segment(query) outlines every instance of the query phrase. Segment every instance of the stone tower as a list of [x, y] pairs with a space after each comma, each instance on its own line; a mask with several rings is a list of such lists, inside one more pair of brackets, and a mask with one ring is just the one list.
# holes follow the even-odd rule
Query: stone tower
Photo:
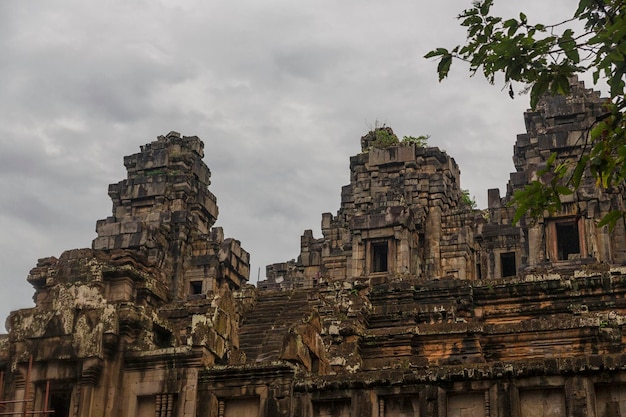
[[210, 171], [203, 161], [203, 142], [196, 137], [182, 137], [174, 131], [142, 147], [140, 152], [123, 159], [129, 176], [108, 188], [113, 204], [113, 216], [96, 223], [97, 236], [92, 248], [66, 251], [59, 257], [41, 258], [27, 278], [35, 289], [35, 307], [13, 312], [8, 319], [9, 337], [0, 337], [2, 376], [10, 400], [1, 411], [21, 414], [28, 410], [55, 410], [55, 416], [102, 416], [195, 415], [197, 372], [201, 367], [239, 361], [239, 314], [232, 294], [246, 284], [249, 272], [249, 255], [236, 239], [224, 238], [222, 229], [213, 227], [218, 214], [215, 196], [209, 191]]

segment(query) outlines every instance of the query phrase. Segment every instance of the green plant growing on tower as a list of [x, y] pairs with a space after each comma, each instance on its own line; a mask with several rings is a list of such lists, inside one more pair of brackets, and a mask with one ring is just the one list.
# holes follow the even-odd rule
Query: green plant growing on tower
[[472, 209], [476, 209], [477, 208], [477, 204], [475, 200], [475, 197], [470, 195], [470, 191], [467, 189], [462, 189], [461, 199], [462, 203], [466, 204], [467, 205]]
[[371, 145], [377, 148], [386, 148], [394, 145], [400, 143], [398, 138], [389, 127], [379, 127], [381, 128], [376, 128], [372, 131], [370, 133], [374, 135], [374, 139]]
[[428, 146], [428, 140], [430, 139], [430, 135], [421, 135], [416, 137], [412, 136], [404, 136], [402, 140], [403, 145], [404, 144], [413, 144], [417, 146], [417, 147], [421, 147], [423, 148]]

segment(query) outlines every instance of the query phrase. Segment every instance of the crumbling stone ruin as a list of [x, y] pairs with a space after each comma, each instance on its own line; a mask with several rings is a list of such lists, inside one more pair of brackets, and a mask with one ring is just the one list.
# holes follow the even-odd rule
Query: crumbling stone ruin
[[322, 238], [304, 231], [299, 259], [267, 266], [267, 280], [249, 286], [249, 256], [237, 240], [225, 238], [221, 228], [213, 227], [219, 210], [209, 188], [210, 171], [202, 161], [204, 144], [196, 137], [182, 137], [174, 132], [142, 147], [140, 153], [124, 158], [129, 178], [109, 187], [114, 215], [98, 222], [92, 248], [67, 251], [58, 258], [41, 258], [28, 277], [35, 290], [35, 307], [12, 312], [7, 322], [9, 333], [0, 337], [0, 415], [51, 415], [65, 417], [101, 416], [304, 417], [508, 416], [585, 417], [626, 416], [626, 252], [626, 229], [620, 222], [612, 232], [596, 223], [612, 209], [624, 210], [624, 184], [604, 191], [586, 177], [577, 193], [564, 197], [562, 211], [512, 224], [514, 208], [509, 206], [514, 191], [534, 180], [554, 152], [560, 161], [580, 157], [588, 129], [603, 113], [603, 98], [574, 79], [570, 97], [545, 97], [536, 110], [525, 113], [527, 133], [519, 135], [514, 149], [515, 168], [503, 198], [497, 189], [489, 190], [489, 208], [475, 211], [462, 196], [459, 167], [445, 151], [409, 144], [375, 147], [375, 131], [361, 138], [362, 152], [350, 158], [350, 184], [342, 188], [338, 214], [322, 214]]

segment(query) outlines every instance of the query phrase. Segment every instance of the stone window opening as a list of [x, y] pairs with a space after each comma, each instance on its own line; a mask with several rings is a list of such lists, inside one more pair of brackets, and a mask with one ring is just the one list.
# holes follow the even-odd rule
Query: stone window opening
[[501, 277], [509, 277], [517, 275], [516, 260], [516, 256], [515, 252], [505, 252], [500, 254], [500, 261]]
[[566, 218], [562, 219], [557, 219], [552, 221], [547, 224], [547, 244], [550, 261], [565, 261], [581, 257], [585, 251], [582, 230], [582, 224], [580, 219], [572, 218]]
[[[75, 408], [75, 404], [71, 403], [74, 389], [74, 383], [70, 381], [64, 380], [49, 379], [47, 380], [39, 381], [35, 383], [35, 389], [34, 393], [29, 390], [25, 393], [28, 399], [4, 402], [0, 400], [0, 415], [23, 415], [44, 416], [53, 417], [57, 416], [64, 417], [69, 417], [71, 409]], [[19, 411], [12, 413], [6, 410], [6, 406], [11, 403], [21, 404], [23, 412]], [[0, 383], [3, 381], [0, 375]], [[31, 378], [27, 376], [28, 382]]]
[[203, 293], [203, 282], [201, 281], [190, 281], [189, 290], [189, 294], [192, 295], [199, 295]]
[[320, 360], [318, 356], [313, 354], [311, 354], [311, 372], [315, 374], [317, 374], [319, 371]]
[[580, 246], [578, 226], [577, 226], [576, 222], [565, 222], [563, 223], [556, 223], [555, 228], [556, 226], [557, 251], [559, 260], [568, 260], [571, 255], [580, 255]]
[[578, 115], [575, 114], [571, 115], [563, 115], [554, 117], [554, 124], [557, 125], [571, 124], [577, 121], [577, 116]]
[[371, 269], [373, 273], [388, 272], [388, 255], [389, 253], [388, 242], [384, 242], [376, 242], [372, 243], [372, 267]]
[[167, 348], [172, 346], [172, 333], [165, 329], [159, 326], [155, 325], [153, 328], [153, 338], [155, 345], [159, 348]]
[[71, 389], [53, 389], [50, 393], [48, 408], [51, 412], [46, 415], [53, 417], [70, 417], [71, 392], [72, 393]]

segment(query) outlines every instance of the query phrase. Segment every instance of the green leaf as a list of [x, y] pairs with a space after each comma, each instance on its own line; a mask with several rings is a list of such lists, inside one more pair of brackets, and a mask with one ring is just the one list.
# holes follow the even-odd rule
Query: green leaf
[[605, 121], [598, 123], [594, 126], [590, 132], [590, 137], [594, 140], [598, 138], [602, 135], [603, 135], [607, 128]]
[[569, 80], [566, 74], [558, 74], [552, 82], [551, 87], [550, 85], [550, 90], [552, 94], [557, 94], [566, 95], [570, 92]]
[[567, 171], [567, 166], [565, 163], [561, 163], [554, 168], [554, 173], [560, 178], [562, 178]]
[[598, 224], [597, 226], [600, 227], [607, 225], [609, 226], [609, 230], [612, 231], [616, 225], [617, 221], [624, 217], [624, 213], [618, 210], [617, 210], [609, 212], [607, 215], [606, 214], [603, 218]]
[[538, 102], [542, 95], [548, 91], [549, 84], [550, 83], [543, 79], [538, 79], [540, 80], [535, 81], [531, 89], [531, 94], [530, 105], [532, 109], [535, 109]]
[[462, 22], [461, 25], [467, 27], [475, 26], [476, 27], [480, 28], [482, 25], [483, 21], [481, 17], [476, 15], [466, 17]]
[[614, 62], [624, 62], [625, 58], [623, 54], [616, 50], [613, 50], [608, 56], [609, 59]]
[[522, 24], [525, 25], [527, 24], [527, 17], [524, 13], [520, 12], [519, 17]]
[[492, 0], [485, 0], [480, 6], [480, 13], [482, 16], [486, 16], [489, 12], [489, 10], [493, 2]]
[[575, 188], [579, 188], [581, 180], [586, 167], [589, 160], [589, 156], [587, 155], [583, 155], [579, 160], [574, 170], [572, 177], [572, 183]]
[[577, 64], [580, 60], [579, 55], [576, 43], [573, 37], [574, 32], [570, 29], [567, 29], [558, 40], [558, 44], [565, 54], [567, 58]]
[[598, 71], [594, 71], [593, 74], [593, 81], [595, 85], [598, 81], [600, 74], [600, 72]]
[[517, 28], [519, 25], [518, 21], [515, 19], [512, 18], [507, 20], [503, 23], [503, 27], [506, 28], [510, 28], [512, 27]]
[[482, 28], [482, 26], [480, 25], [472, 25], [468, 30], [468, 38], [471, 38], [475, 36]]
[[573, 193], [573, 192], [570, 188], [563, 186], [556, 186], [555, 189], [558, 194], [563, 195], [572, 195]]
[[592, 2], [592, 0], [580, 0], [578, 7], [574, 15], [574, 17], [578, 18], [579, 17], [589, 8], [589, 6]]
[[431, 58], [443, 55], [448, 55], [449, 53], [447, 49], [443, 48], [438, 48], [435, 50], [430, 51], [423, 57], [426, 58]]
[[440, 82], [448, 75], [449, 71], [452, 61], [452, 56], [449, 54], [442, 56], [437, 68], [437, 69], [439, 76], [439, 80]]

